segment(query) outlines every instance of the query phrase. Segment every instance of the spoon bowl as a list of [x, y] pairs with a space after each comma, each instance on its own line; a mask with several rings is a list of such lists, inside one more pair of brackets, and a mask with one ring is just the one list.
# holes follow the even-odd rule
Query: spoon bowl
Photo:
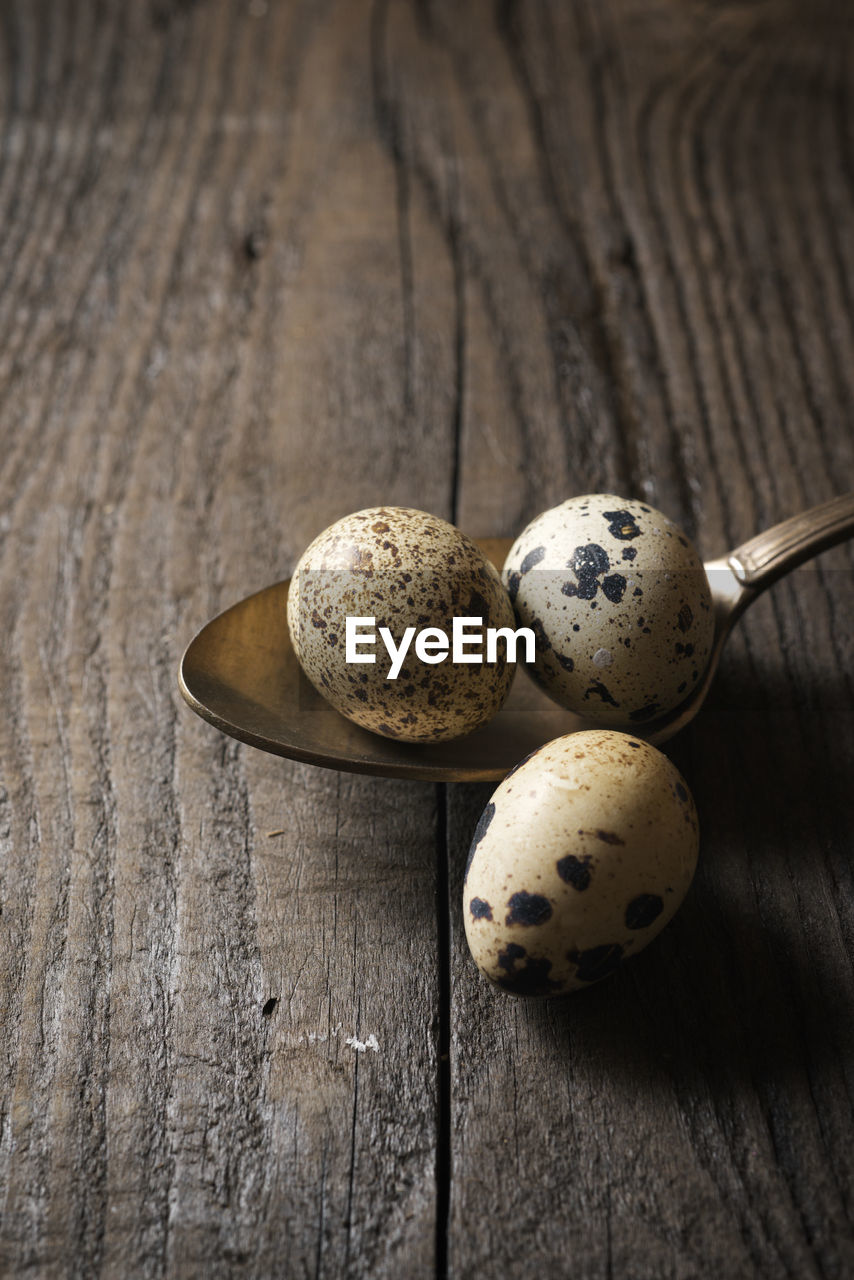
[[[602, 726], [577, 716], [554, 703], [522, 674], [518, 675], [500, 712], [489, 722], [463, 738], [436, 744], [410, 744], [384, 738], [360, 728], [334, 710], [303, 675], [291, 643], [285, 614], [289, 582], [282, 581], [253, 594], [208, 622], [186, 648], [179, 669], [179, 689], [192, 709], [223, 732], [260, 749], [297, 760], [346, 771], [433, 781], [498, 781], [531, 751], [558, 736]], [[629, 730], [633, 735], [659, 746], [692, 721], [708, 695], [728, 634], [743, 611], [769, 584], [819, 552], [854, 535], [854, 493], [849, 493], [775, 526], [705, 567], [711, 588], [715, 622], [714, 645], [704, 676], [686, 701], [665, 716]], [[511, 539], [483, 539], [478, 544], [500, 568], [512, 544]]]

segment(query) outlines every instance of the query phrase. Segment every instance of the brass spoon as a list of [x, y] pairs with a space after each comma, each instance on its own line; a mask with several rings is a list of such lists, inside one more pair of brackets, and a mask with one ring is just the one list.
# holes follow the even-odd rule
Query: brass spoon
[[[194, 711], [224, 732], [261, 749], [301, 761], [347, 771], [434, 781], [498, 781], [528, 753], [557, 736], [598, 726], [559, 707], [520, 673], [503, 708], [493, 720], [462, 739], [438, 744], [406, 744], [377, 736], [351, 723], [330, 706], [303, 675], [290, 642], [286, 618], [287, 580], [250, 596], [210, 621], [191, 642], [181, 659], [179, 690]], [[854, 535], [854, 493], [849, 493], [790, 519], [751, 539], [728, 555], [704, 565], [711, 585], [716, 634], [712, 654], [703, 678], [686, 701], [663, 718], [630, 731], [656, 745], [666, 741], [695, 718], [709, 691], [726, 639], [739, 616], [766, 587], [808, 559]], [[478, 540], [481, 547], [499, 567], [511, 547], [510, 539]]]

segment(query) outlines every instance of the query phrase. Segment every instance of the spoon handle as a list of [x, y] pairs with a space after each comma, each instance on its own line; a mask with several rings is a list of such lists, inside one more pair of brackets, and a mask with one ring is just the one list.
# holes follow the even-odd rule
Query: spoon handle
[[793, 517], [752, 538], [731, 552], [727, 559], [730, 568], [743, 587], [755, 590], [764, 588], [794, 568], [825, 550], [854, 536], [854, 492], [849, 492]]

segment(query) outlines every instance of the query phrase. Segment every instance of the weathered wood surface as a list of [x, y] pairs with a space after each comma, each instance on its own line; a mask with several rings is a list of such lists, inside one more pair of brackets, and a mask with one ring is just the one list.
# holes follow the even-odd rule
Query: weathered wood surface
[[286, 574], [309, 539], [334, 517], [377, 500], [427, 507], [480, 534], [512, 534], [536, 512], [576, 491], [610, 489], [648, 498], [682, 522], [707, 556], [854, 484], [854, 28], [844, 5], [643, 0], [501, 2], [60, 3], [0, 3], [0, 379], [0, 628], [0, 1269], [4, 1275], [843, 1277], [854, 1271], [854, 881], [854, 580], [850, 550], [833, 551], [755, 604], [730, 643], [710, 705], [669, 752], [692, 783], [703, 825], [702, 871], [682, 913], [652, 949], [606, 985], [565, 1002], [511, 1002], [480, 983], [465, 951], [458, 898], [466, 845], [488, 789], [385, 782], [292, 765], [227, 741], [181, 706], [174, 679], [182, 645], [217, 609]]

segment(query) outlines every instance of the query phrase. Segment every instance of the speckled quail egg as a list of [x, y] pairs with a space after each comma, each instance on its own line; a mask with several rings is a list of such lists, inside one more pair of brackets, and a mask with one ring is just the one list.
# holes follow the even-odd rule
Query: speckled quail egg
[[512, 994], [534, 996], [555, 995], [584, 988], [613, 972], [622, 961], [640, 952], [669, 922], [687, 894], [698, 858], [698, 826], [694, 802], [680, 773], [661, 752], [644, 742], [615, 730], [596, 729], [563, 736], [540, 748], [509, 773], [492, 796], [477, 825], [466, 870], [463, 905], [466, 935], [474, 959], [485, 976]]
[[503, 576], [520, 624], [533, 628], [536, 636], [536, 659], [526, 670], [552, 699], [595, 724], [629, 727], [659, 718], [687, 698], [705, 670], [712, 649], [714, 625], [709, 584], [701, 559], [682, 531], [663, 514], [643, 503], [608, 494], [578, 496], [538, 516], [518, 537], [505, 562]]
[[[440, 632], [451, 639], [454, 617], [481, 618], [483, 628], [514, 627], [513, 609], [496, 569], [471, 539], [447, 522], [422, 511], [398, 507], [378, 507], [357, 512], [335, 522], [313, 541], [298, 562], [288, 593], [288, 622], [292, 642], [306, 676], [339, 712], [361, 726], [383, 736], [410, 742], [437, 742], [464, 735], [493, 717], [508, 694], [515, 670], [501, 643], [491, 663], [484, 645], [470, 644], [465, 651], [470, 656], [481, 655], [482, 661], [453, 662], [451, 651], [443, 659]], [[388, 678], [393, 666], [379, 631], [384, 626], [399, 649], [408, 628], [415, 629], [395, 679]], [[351, 652], [376, 661], [346, 661], [346, 618], [373, 619], [373, 625], [359, 623], [359, 644]], [[427, 632], [420, 657], [416, 646], [421, 632]]]

